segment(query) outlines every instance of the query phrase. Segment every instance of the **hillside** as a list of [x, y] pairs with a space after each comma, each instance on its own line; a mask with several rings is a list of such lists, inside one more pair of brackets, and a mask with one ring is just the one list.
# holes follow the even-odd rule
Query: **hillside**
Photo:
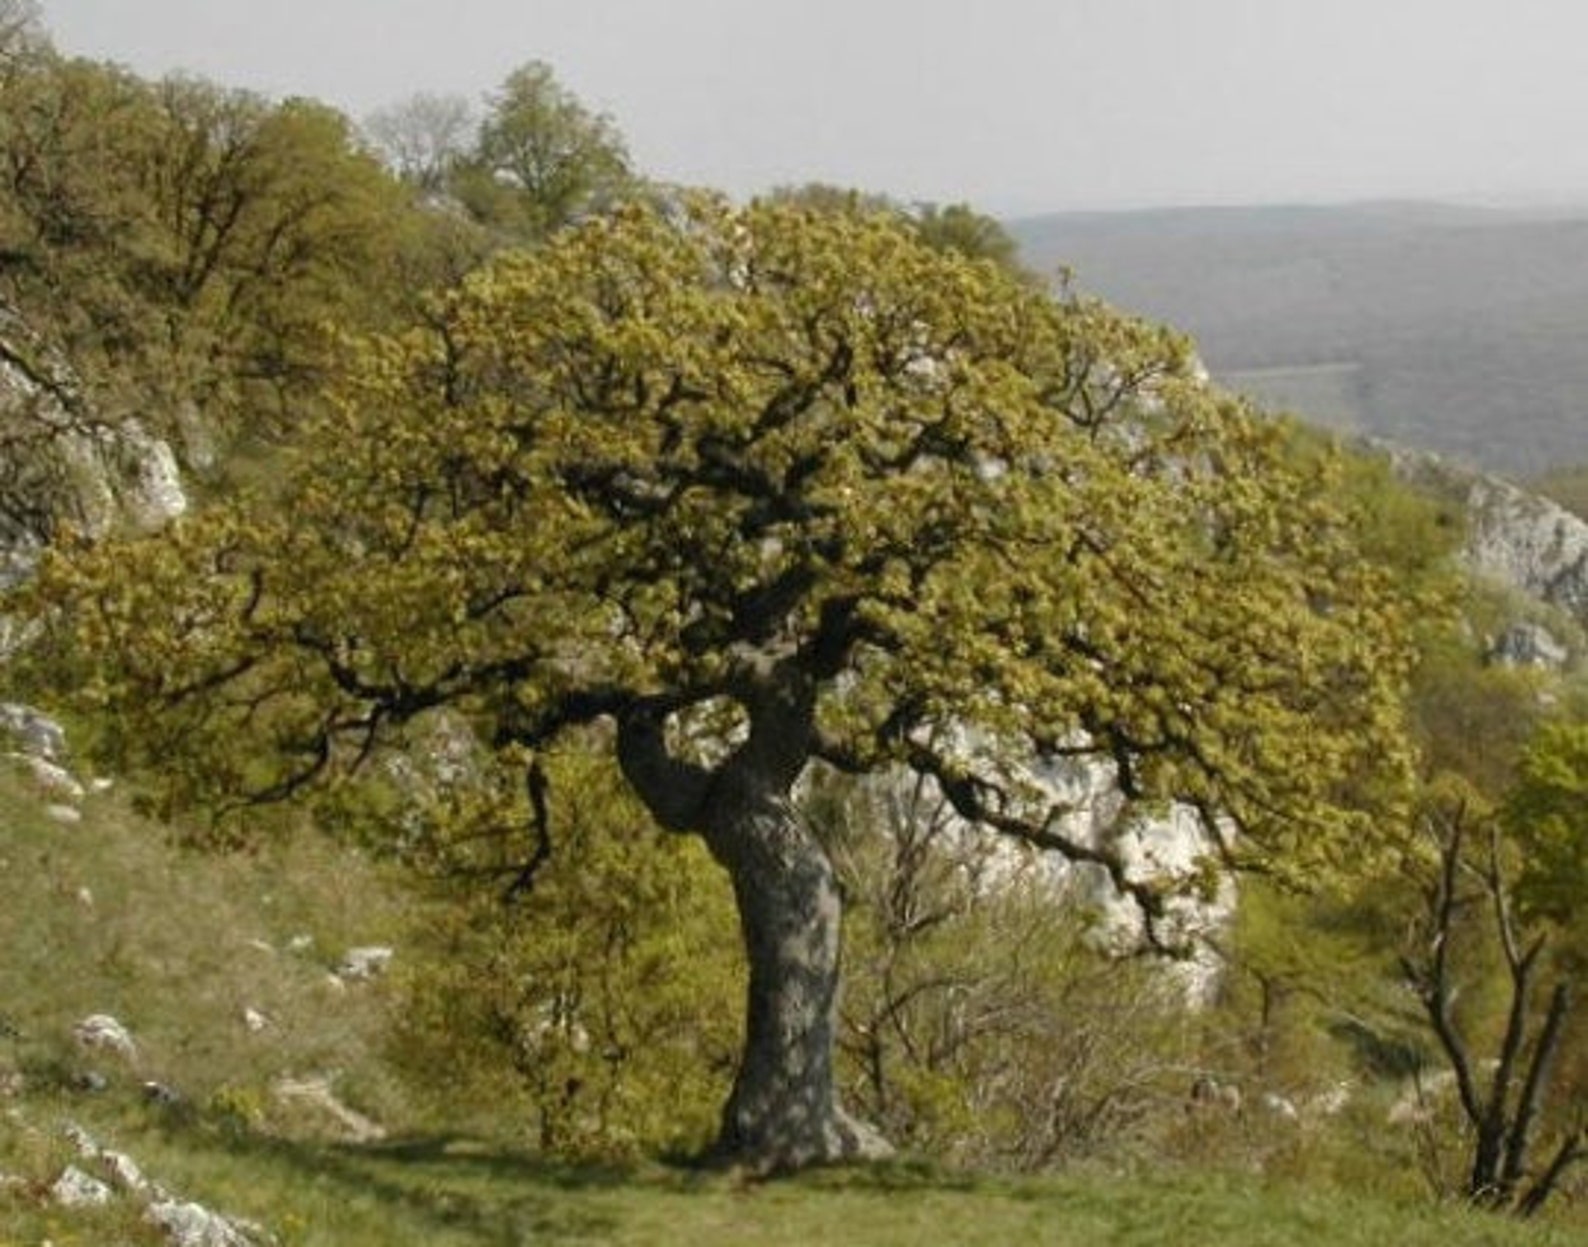
[[[0, 1241], [234, 1247], [333, 1243], [1110, 1241], [1551, 1243], [1583, 1222], [1588, 1062], [1562, 1002], [1588, 962], [1571, 850], [1501, 824], [1500, 802], [1553, 792], [1516, 778], [1545, 705], [1576, 715], [1541, 758], [1588, 777], [1588, 523], [1440, 461], [1334, 452], [1333, 439], [1226, 403], [1176, 336], [1094, 304], [1053, 303], [1006, 263], [1009, 241], [969, 207], [915, 210], [814, 187], [743, 209], [644, 187], [609, 131], [534, 63], [510, 76], [475, 149], [394, 177], [345, 118], [302, 99], [278, 104], [197, 82], [150, 83], [22, 41], [0, 105], [40, 154], [0, 183], [0, 963]], [[1371, 353], [1421, 316], [1415, 281], [1347, 300], [1337, 273], [1386, 267], [1426, 235], [1489, 236], [1491, 217], [1391, 206], [1342, 223], [1305, 209], [1262, 215], [1267, 269], [1237, 262], [1243, 214], [1136, 220], [1142, 234], [1218, 254], [1274, 352], [1231, 355], [1248, 384], [1304, 381], [1358, 426]], [[598, 143], [571, 199], [514, 173], [502, 140], [549, 117]], [[1508, 1002], [1533, 1066], [1495, 1059], [1493, 1113], [1456, 1076], [1489, 1057]], [[1573, 294], [1569, 266], [1539, 261], [1517, 305]], [[1513, 907], [1500, 837], [1522, 866], [1561, 864]], [[1460, 871], [1468, 810], [1491, 832], [1488, 870]], [[1508, 985], [1505, 958], [1522, 937], [1552, 955]], [[1460, 1203], [1543, 1216], [1533, 1230], [1454, 1209]], [[1474, 243], [1498, 299], [1515, 266]], [[1289, 302], [1333, 315], [1326, 333]]]
[[1262, 400], [1332, 423], [1520, 476], [1588, 458], [1588, 359], [1580, 329], [1588, 320], [1588, 216], [1494, 211], [1419, 204], [1368, 204], [1337, 207], [1226, 208], [1045, 216], [1010, 223], [1027, 263], [1042, 273], [1069, 265], [1079, 288], [1192, 333], [1214, 377]]
[[[287, 1247], [526, 1244], [825, 1243], [880, 1247], [1015, 1241], [1064, 1247], [1164, 1243], [1170, 1236], [1234, 1247], [1350, 1247], [1391, 1242], [1432, 1247], [1558, 1247], [1581, 1233], [1572, 1223], [1520, 1226], [1393, 1197], [1399, 1174], [1350, 1195], [1286, 1178], [1281, 1148], [1278, 1174], [1261, 1179], [1208, 1169], [1086, 1170], [1045, 1178], [982, 1175], [905, 1162], [862, 1171], [823, 1171], [775, 1185], [654, 1163], [576, 1165], [482, 1138], [462, 1137], [416, 1113], [380, 1055], [401, 998], [389, 981], [330, 981], [349, 940], [393, 939], [399, 974], [422, 920], [402, 890], [359, 855], [308, 838], [242, 857], [218, 858], [183, 850], [110, 791], [79, 799], [80, 822], [62, 817], [60, 799], [14, 763], [0, 770], [0, 815], [8, 829], [0, 878], [0, 939], [11, 952], [0, 965], [0, 1243], [277, 1243]], [[166, 1189], [169, 1205], [218, 1211], [234, 1226], [258, 1226], [249, 1238], [181, 1237], [150, 1224], [146, 1200], [125, 1189], [132, 1177]], [[380, 1115], [391, 1135], [358, 1139], [321, 1107], [280, 1097], [286, 1074], [303, 1083], [324, 1075], [345, 1107]], [[133, 1032], [132, 1056], [87, 1047], [72, 1034], [84, 1016], [113, 1009]], [[102, 1205], [64, 1206], [57, 1191], [68, 1168], [117, 1190]], [[269, 1022], [255, 1029], [244, 1010], [253, 1008]]]

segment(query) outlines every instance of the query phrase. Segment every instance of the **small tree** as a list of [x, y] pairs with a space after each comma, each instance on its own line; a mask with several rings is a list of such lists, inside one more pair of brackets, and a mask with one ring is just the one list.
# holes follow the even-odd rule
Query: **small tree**
[[530, 1135], [548, 1152], [605, 1155], [701, 1147], [711, 1137], [711, 1106], [731, 1081], [743, 971], [733, 955], [733, 899], [698, 842], [670, 836], [662, 842], [606, 757], [577, 753], [539, 760], [559, 790], [577, 791], [579, 800], [560, 802], [547, 832], [560, 850], [529, 877], [517, 832], [536, 817], [514, 774], [469, 768], [466, 782], [453, 781], [423, 813], [410, 847], [445, 900], [423, 955], [413, 959], [392, 1054], [445, 1112], [482, 1101], [498, 1123], [508, 1107], [522, 1108]]
[[510, 73], [498, 91], [490, 96], [470, 159], [460, 165], [455, 185], [465, 204], [484, 222], [533, 238], [541, 238], [593, 211], [603, 210], [628, 193], [636, 181], [622, 136], [607, 115], [591, 112], [557, 80], [549, 65], [531, 61]]
[[476, 126], [469, 100], [459, 96], [419, 92], [368, 116], [363, 127], [401, 177], [428, 193], [444, 190], [452, 172], [468, 156]]
[[[1437, 853], [1417, 941], [1420, 952], [1402, 963], [1455, 1080], [1459, 1108], [1473, 1139], [1464, 1193], [1476, 1205], [1530, 1215], [1541, 1209], [1570, 1167], [1588, 1155], [1588, 1100], [1556, 1077], [1574, 997], [1571, 973], [1557, 966], [1541, 1010], [1538, 1001], [1541, 977], [1550, 972], [1550, 938], [1536, 911], [1519, 906], [1515, 842], [1506, 830], [1520, 830], [1519, 841], [1537, 837], [1550, 799], [1548, 773], [1559, 778], [1568, 759], [1558, 752], [1559, 734], [1546, 733], [1532, 749], [1503, 817], [1497, 816], [1474, 795], [1451, 783], [1428, 800], [1422, 820]], [[1499, 955], [1503, 989], [1498, 1026], [1492, 1026], [1482, 1010], [1457, 1003], [1486, 942], [1492, 942]], [[1492, 1058], [1479, 1058], [1480, 1043], [1492, 1051]], [[1535, 1154], [1542, 1145], [1548, 1155], [1540, 1166]], [[1580, 771], [1569, 786], [1581, 789]]]
[[1360, 555], [1325, 466], [1297, 467], [1278, 432], [1199, 381], [1184, 340], [1087, 302], [1056, 303], [989, 264], [930, 249], [889, 219], [700, 200], [666, 213], [637, 206], [564, 232], [538, 251], [503, 256], [441, 302], [426, 329], [346, 347], [352, 371], [333, 411], [305, 442], [286, 494], [217, 508], [152, 543], [57, 561], [39, 582], [40, 600], [75, 603], [84, 685], [114, 710], [124, 757], [158, 762], [178, 798], [283, 799], [370, 757], [408, 721], [449, 706], [496, 748], [536, 751], [564, 739], [615, 752], [626, 781], [662, 829], [700, 836], [732, 882], [749, 966], [747, 1037], [715, 1146], [719, 1155], [770, 1169], [877, 1153], [882, 1141], [839, 1106], [834, 1087], [841, 897], [829, 855], [792, 798], [796, 782], [815, 761], [855, 774], [900, 765], [930, 776], [961, 818], [1103, 869], [1161, 936], [1167, 909], [1162, 884], [1135, 876], [1111, 843], [1067, 834], [1063, 802], [1032, 777], [1044, 756], [1088, 760], [1113, 775], [1126, 821], [1175, 799], [1203, 811], [1211, 850], [1232, 863], [1314, 874], [1373, 853], [1375, 819], [1351, 807], [1397, 766], [1405, 613], [1391, 578]]

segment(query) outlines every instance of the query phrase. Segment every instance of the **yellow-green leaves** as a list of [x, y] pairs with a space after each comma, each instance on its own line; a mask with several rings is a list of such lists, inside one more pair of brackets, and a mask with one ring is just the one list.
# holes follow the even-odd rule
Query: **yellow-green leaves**
[[[907, 752], [912, 733], [956, 722], [981, 726], [984, 740], [1033, 740], [1128, 759], [1143, 799], [1192, 799], [1239, 819], [1248, 851], [1337, 860], [1361, 828], [1354, 810], [1403, 766], [1398, 710], [1409, 608], [1382, 570], [1361, 556], [1352, 514], [1334, 496], [1330, 463], [1295, 453], [1283, 433], [1201, 383], [1184, 340], [1090, 302], [1055, 302], [990, 265], [926, 247], [892, 217], [687, 196], [663, 209], [635, 206], [561, 232], [538, 251], [502, 256], [431, 306], [425, 325], [343, 349], [347, 380], [304, 431], [291, 479], [266, 515], [241, 500], [172, 542], [151, 542], [88, 574], [114, 584], [126, 566], [172, 567], [165, 591], [118, 607], [126, 697], [159, 714], [160, 695], [192, 679], [187, 644], [218, 681], [191, 696], [229, 732], [344, 757], [380, 740], [387, 727], [442, 703], [460, 708], [486, 737], [535, 741], [631, 697], [660, 696], [679, 707], [743, 695], [773, 667], [795, 665], [824, 688], [814, 752], [879, 763]], [[177, 622], [208, 577], [223, 587], [202, 628]], [[253, 707], [238, 691], [291, 685]]]

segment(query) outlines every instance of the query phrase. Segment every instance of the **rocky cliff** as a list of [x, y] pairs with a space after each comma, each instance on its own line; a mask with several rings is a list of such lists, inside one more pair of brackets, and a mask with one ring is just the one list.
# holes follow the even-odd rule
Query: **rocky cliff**
[[151, 531], [186, 510], [187, 501], [176, 459], [168, 443], [152, 435], [135, 416], [111, 420], [89, 407], [70, 368], [33, 337], [20, 317], [0, 304], [0, 588], [24, 576], [39, 552], [64, 525], [94, 537], [122, 527]]

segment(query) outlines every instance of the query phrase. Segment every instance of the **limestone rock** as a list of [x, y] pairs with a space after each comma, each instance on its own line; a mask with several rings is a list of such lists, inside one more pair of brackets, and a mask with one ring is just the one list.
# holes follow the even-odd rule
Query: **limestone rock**
[[82, 801], [86, 796], [86, 789], [70, 772], [56, 763], [39, 756], [25, 755], [14, 755], [22, 760], [35, 786], [45, 794], [64, 802], [74, 803]]
[[1477, 575], [1564, 610], [1584, 626], [1588, 626], [1588, 523], [1551, 501], [1497, 477], [1458, 467], [1433, 455], [1380, 446], [1398, 477], [1460, 507], [1466, 517], [1467, 537], [1463, 557], [1468, 567]]
[[50, 1187], [50, 1196], [54, 1202], [64, 1207], [72, 1208], [104, 1205], [110, 1202], [114, 1194], [110, 1186], [69, 1164]]
[[280, 1102], [309, 1110], [323, 1119], [345, 1142], [364, 1143], [380, 1141], [386, 1137], [386, 1130], [376, 1122], [344, 1103], [336, 1095], [329, 1078], [320, 1076], [303, 1079], [280, 1078], [272, 1086], [272, 1092]]
[[183, 1103], [184, 1098], [180, 1092], [165, 1084], [155, 1081], [147, 1081], [142, 1084], [141, 1090], [144, 1097], [148, 1102], [168, 1107], [179, 1105]]
[[139, 1166], [126, 1153], [110, 1150], [101, 1150], [98, 1159], [99, 1166], [113, 1188], [121, 1193], [133, 1195], [141, 1195], [150, 1191], [151, 1185]]
[[335, 974], [343, 980], [362, 981], [371, 979], [385, 971], [394, 955], [394, 949], [388, 946], [363, 946], [349, 949], [336, 965]]
[[59, 765], [67, 757], [67, 745], [64, 730], [57, 722], [32, 707], [16, 703], [0, 703], [0, 740], [7, 740], [23, 753], [31, 757]]
[[1495, 639], [1488, 651], [1489, 661], [1508, 666], [1560, 670], [1567, 665], [1570, 655], [1569, 650], [1547, 629], [1540, 624], [1529, 622], [1518, 622], [1510, 626]]
[[174, 1199], [152, 1202], [145, 1211], [145, 1220], [163, 1231], [173, 1247], [255, 1247], [257, 1240], [237, 1223], [199, 1204]]
[[73, 1035], [78, 1044], [85, 1048], [109, 1051], [129, 1061], [135, 1059], [137, 1054], [136, 1044], [130, 1032], [119, 1020], [108, 1014], [96, 1014], [83, 1019], [73, 1029]]

